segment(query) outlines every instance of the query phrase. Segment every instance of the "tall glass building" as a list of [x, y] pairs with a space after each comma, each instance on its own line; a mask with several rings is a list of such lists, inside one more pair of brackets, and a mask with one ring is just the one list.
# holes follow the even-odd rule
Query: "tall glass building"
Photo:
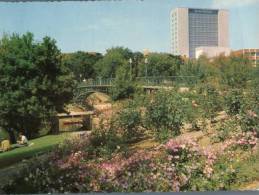
[[199, 47], [209, 46], [218, 47], [229, 47], [229, 34], [228, 23], [229, 11], [225, 10], [203, 9], [183, 8], [177, 8], [171, 11], [171, 47], [173, 55], [180, 55], [185, 56], [191, 58], [195, 58], [195, 49]]

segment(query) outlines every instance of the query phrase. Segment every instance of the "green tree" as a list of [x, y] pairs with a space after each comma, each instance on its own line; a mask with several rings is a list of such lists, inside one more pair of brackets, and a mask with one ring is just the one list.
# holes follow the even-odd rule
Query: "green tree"
[[135, 105], [134, 106], [134, 102], [129, 102], [118, 114], [116, 117], [115, 121], [117, 122], [117, 128], [122, 130], [123, 131], [122, 134], [123, 139], [127, 142], [134, 141], [140, 137], [142, 133], [140, 126], [142, 125], [142, 120], [140, 108]]
[[95, 68], [98, 76], [104, 78], [114, 78], [116, 74], [117, 69], [122, 66], [130, 66], [129, 61], [129, 60], [132, 56], [132, 52], [129, 49], [121, 47], [117, 47], [109, 49], [108, 49], [104, 57], [96, 63]]
[[147, 70], [147, 76], [175, 76], [179, 70], [181, 65], [183, 62], [179, 56], [174, 56], [169, 54], [163, 53], [152, 53], [148, 55], [147, 60], [148, 60], [146, 65], [143, 60], [139, 67], [141, 76], [145, 76]]
[[157, 92], [147, 105], [146, 108], [146, 116], [145, 114], [146, 120], [147, 128], [152, 129], [156, 134], [158, 139], [164, 140], [169, 138], [180, 134], [180, 129], [184, 122], [186, 117], [186, 107], [188, 106], [182, 96], [182, 95], [173, 90], [174, 91], [168, 91], [162, 90]]
[[247, 81], [248, 81], [251, 79], [252, 71], [251, 72], [252, 68], [251, 62], [247, 58], [236, 56], [231, 56], [222, 60], [221, 61], [221, 67], [220, 65], [221, 74], [222, 84], [226, 84], [232, 87], [244, 87], [247, 85]]
[[23, 131], [29, 137], [35, 136], [39, 130], [43, 120], [50, 120], [52, 116], [58, 112], [63, 110], [64, 104], [68, 102], [72, 97], [72, 92], [74, 84], [72, 77], [69, 71], [61, 62], [61, 54], [59, 49], [57, 48], [55, 40], [48, 37], [43, 38], [43, 42], [35, 42], [31, 33], [28, 33], [21, 36], [14, 34], [10, 36], [5, 35], [0, 42], [0, 118], [0, 126], [7, 130], [10, 133], [14, 131]]
[[94, 67], [97, 62], [98, 61], [102, 58], [102, 54], [98, 53], [88, 53], [80, 51], [70, 54], [63, 54], [62, 59], [63, 63], [67, 66], [69, 67], [69, 68], [74, 74], [77, 81], [82, 81], [83, 79], [87, 79], [91, 78], [93, 79], [96, 77], [96, 73]]
[[116, 72], [116, 76], [111, 89], [112, 99], [115, 100], [127, 98], [133, 96], [134, 92], [135, 94], [136, 88], [135, 84], [130, 77], [131, 77], [129, 67], [125, 66], [122, 66], [118, 68]]
[[141, 76], [140, 69], [141, 64], [142, 64], [144, 59], [144, 55], [140, 52], [134, 52], [132, 58], [133, 59], [132, 62], [132, 75], [133, 79], [136, 77]]
[[202, 56], [197, 60], [189, 60], [182, 65], [179, 72], [178, 71], [178, 76], [185, 76], [185, 77], [179, 79], [183, 79], [187, 84], [196, 84], [199, 82], [206, 82], [214, 80], [217, 78], [218, 70], [217, 72], [218, 69], [212, 66], [208, 58], [205, 57], [207, 56]]

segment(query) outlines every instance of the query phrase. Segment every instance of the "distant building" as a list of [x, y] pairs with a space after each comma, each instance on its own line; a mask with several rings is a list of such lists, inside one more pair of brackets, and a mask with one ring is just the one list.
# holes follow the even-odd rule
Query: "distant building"
[[222, 47], [197, 47], [195, 51], [196, 51], [195, 54], [196, 59], [200, 57], [201, 55], [205, 55], [206, 57], [211, 58], [216, 57], [220, 55], [229, 56], [231, 52], [231, 49], [230, 48]]
[[233, 54], [238, 55], [240, 55], [248, 57], [252, 62], [255, 67], [258, 65], [259, 65], [259, 49], [242, 49], [240, 50], [234, 51]]
[[150, 50], [149, 49], [145, 49], [144, 48], [143, 53], [144, 56], [148, 56], [150, 52]]
[[170, 18], [171, 22], [171, 44], [172, 54], [179, 55], [191, 58], [195, 58], [195, 48], [204, 46], [225, 47], [229, 47], [229, 14], [228, 10], [203, 9], [183, 8], [177, 8], [173, 10], [172, 9]]

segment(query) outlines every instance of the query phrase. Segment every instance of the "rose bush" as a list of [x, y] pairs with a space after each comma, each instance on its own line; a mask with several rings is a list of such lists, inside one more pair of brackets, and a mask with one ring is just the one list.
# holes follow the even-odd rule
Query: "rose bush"
[[256, 146], [257, 141], [253, 133], [243, 133], [235, 137], [230, 141], [226, 142], [220, 152], [216, 152], [210, 148], [205, 149], [200, 147], [195, 140], [187, 139], [184, 140], [179, 138], [171, 139], [163, 145], [147, 150], [141, 150], [125, 155], [118, 153], [114, 154], [111, 159], [99, 158], [97, 159], [92, 157], [85, 148], [91, 143], [88, 139], [80, 142], [70, 141], [71, 152], [64, 148], [64, 146], [53, 151], [46, 159], [33, 161], [26, 169], [24, 169], [14, 181], [4, 188], [7, 193], [20, 191], [19, 186], [23, 186], [23, 193], [32, 193], [40, 192], [45, 193], [86, 192], [97, 191], [116, 192], [173, 191], [185, 191], [196, 190], [200, 191], [209, 190], [223, 190], [230, 189], [232, 184], [236, 179], [236, 169], [234, 165], [236, 158], [235, 153], [232, 151], [237, 147], [248, 150]]

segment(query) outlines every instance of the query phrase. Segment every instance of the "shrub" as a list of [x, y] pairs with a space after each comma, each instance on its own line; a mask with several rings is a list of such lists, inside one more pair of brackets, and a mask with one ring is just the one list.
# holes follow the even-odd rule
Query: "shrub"
[[[208, 148], [206, 150], [199, 147], [196, 141], [189, 139], [172, 139], [160, 147], [149, 150], [140, 150], [127, 157], [117, 154], [112, 159], [99, 161], [95, 159], [90, 158], [89, 154], [85, 148], [85, 142], [71, 142], [70, 146], [64, 145], [63, 147], [71, 147], [71, 152], [67, 151], [64, 156], [61, 148], [50, 154], [47, 158], [39, 159], [34, 159], [30, 165], [20, 173], [18, 177], [9, 185], [4, 188], [5, 192], [11, 193], [15, 192], [30, 193], [41, 193], [89, 192], [98, 191], [117, 192], [172, 191], [197, 191], [227, 190], [231, 189], [231, 185], [236, 181], [237, 173], [235, 165], [236, 157], [232, 151], [236, 146], [241, 147], [248, 145], [255, 147], [256, 140], [254, 140], [253, 135], [242, 134], [236, 136], [243, 138], [238, 142], [237, 137], [233, 137], [232, 141], [226, 144], [220, 153], [215, 153]], [[241, 140], [244, 139], [246, 143]]]
[[56, 193], [74, 192], [91, 191], [94, 189], [91, 186], [92, 179], [97, 177], [99, 171], [92, 166], [83, 162], [88, 158], [88, 154], [84, 151], [85, 147], [89, 145], [88, 138], [82, 138], [80, 139], [74, 139], [66, 141], [66, 142], [58, 147], [52, 152], [46, 155], [37, 157], [30, 160], [26, 166], [22, 170], [17, 173], [17, 177], [15, 177], [14, 181], [10, 181], [9, 185], [4, 187], [4, 191], [7, 193]]
[[91, 157], [93, 159], [97, 157], [105, 158], [110, 157], [112, 153], [119, 149], [121, 150], [125, 149], [126, 145], [123, 143], [123, 139], [122, 136], [118, 135], [116, 131], [111, 127], [112, 128], [106, 129], [99, 129], [93, 130], [90, 139], [90, 143], [91, 143], [86, 149], [86, 150]]
[[222, 142], [226, 140], [227, 139], [228, 139], [239, 130], [238, 127], [238, 122], [237, 122], [234, 120], [230, 120], [220, 124], [219, 128], [217, 128], [217, 130], [216, 135], [212, 137], [212, 141], [215, 143]]
[[4, 130], [0, 128], [0, 141], [6, 139], [10, 140], [9, 139], [9, 134]]
[[256, 136], [256, 132], [241, 132], [234, 135], [232, 135], [230, 139], [225, 141], [222, 147], [222, 151], [224, 151], [227, 149], [228, 152], [230, 152], [235, 150], [239, 148], [240, 148], [243, 150], [245, 150], [256, 149], [257, 143], [258, 138]]
[[128, 70], [124, 67], [120, 67], [116, 72], [116, 76], [111, 89], [112, 98], [113, 100], [117, 100], [127, 98], [132, 97], [136, 90], [136, 86], [134, 82], [130, 79], [131, 76]]
[[183, 99], [185, 103], [182, 107], [183, 110], [185, 115], [184, 120], [184, 122], [189, 123], [191, 123], [192, 127], [192, 130], [201, 130], [204, 124], [204, 111], [201, 105], [202, 105], [202, 103], [200, 99], [200, 96], [193, 92], [188, 93], [182, 94], [182, 95], [184, 99]]
[[249, 131], [253, 131], [257, 133], [257, 136], [259, 136], [259, 112], [258, 112], [259, 110], [257, 110], [257, 113], [251, 110], [249, 110], [245, 113], [244, 111], [241, 115], [241, 119], [240, 121], [242, 130], [246, 132]]
[[208, 85], [203, 86], [201, 90], [204, 93], [201, 95], [202, 99], [202, 105], [206, 115], [208, 115], [204, 117], [211, 118], [212, 118], [216, 116], [217, 112], [222, 111], [223, 109], [223, 98], [218, 89], [214, 86], [210, 84], [206, 84]]
[[247, 84], [247, 83], [251, 78], [252, 74], [251, 74], [253, 69], [252, 68], [250, 62], [247, 58], [232, 56], [228, 57], [230, 58], [226, 58], [225, 63], [224, 61], [221, 67], [221, 78], [222, 84], [226, 84], [233, 88], [238, 87], [236, 88], [242, 87], [244, 88]]
[[142, 119], [140, 111], [136, 108], [132, 107], [127, 107], [129, 108], [124, 109], [118, 113], [118, 115], [116, 119], [118, 129], [122, 129], [123, 132], [122, 133], [123, 137], [126, 142], [133, 141], [141, 135], [140, 127], [142, 123]]
[[226, 96], [225, 95], [225, 99], [226, 105], [227, 113], [231, 115], [235, 115], [240, 113], [244, 106], [244, 102], [243, 91], [238, 89], [229, 89], [229, 90]]
[[160, 134], [165, 132], [169, 132], [171, 136], [174, 136], [180, 134], [180, 129], [183, 124], [185, 116], [185, 114], [183, 108], [185, 104], [185, 103], [181, 95], [174, 91], [160, 91], [155, 94], [153, 98], [147, 106], [146, 109], [146, 122], [147, 126], [157, 133]]

